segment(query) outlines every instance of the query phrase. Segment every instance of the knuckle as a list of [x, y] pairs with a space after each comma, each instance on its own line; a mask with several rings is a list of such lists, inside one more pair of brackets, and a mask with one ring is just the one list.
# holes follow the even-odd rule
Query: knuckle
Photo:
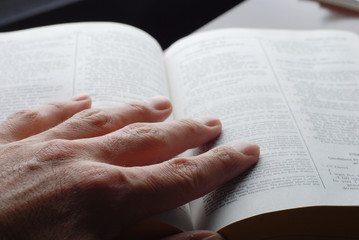
[[154, 147], [166, 145], [167, 141], [167, 137], [164, 131], [161, 131], [161, 129], [153, 124], [134, 123], [124, 128], [123, 127], [123, 132], [129, 140], [130, 142], [135, 143], [140, 146], [146, 147], [146, 148], [150, 147]]
[[30, 124], [42, 123], [43, 118], [42, 114], [37, 110], [33, 109], [32, 110], [26, 109], [27, 110], [22, 110], [14, 113], [9, 116], [7, 120], [13, 120], [20, 119], [29, 123]]
[[100, 129], [106, 128], [104, 129], [106, 129], [111, 127], [112, 123], [112, 119], [111, 117], [105, 110], [101, 109], [87, 109], [75, 115], [75, 122], [79, 120], [79, 124], [82, 125], [84, 121], [85, 122], [93, 128]]
[[120, 137], [115, 136], [111, 135], [106, 135], [106, 141], [104, 141], [97, 146], [98, 150], [99, 150], [100, 158], [105, 156], [108, 159], [116, 159], [119, 153], [121, 153], [121, 150], [126, 149], [127, 151], [128, 146], [126, 146], [127, 142], [125, 141]]
[[170, 143], [166, 139], [169, 137], [160, 129], [152, 124], [140, 123], [134, 123], [123, 128], [116, 134], [111, 135], [106, 135], [106, 141], [103, 141], [100, 146], [100, 154], [110, 159], [116, 159], [120, 153], [120, 155], [126, 152], [139, 151], [137, 150], [141, 148], [142, 154], [149, 153], [155, 155], [162, 151], [161, 149], [168, 147]]
[[60, 134], [65, 132], [63, 131], [67, 131], [69, 130], [73, 132], [81, 132], [84, 126], [84, 123], [76, 118], [72, 118], [59, 125], [62, 126], [63, 126], [63, 128], [59, 127], [61, 128], [54, 127], [56, 128], [51, 129], [51, 131], [49, 131], [53, 133], [53, 137], [54, 136], [62, 135]]
[[48, 106], [58, 111], [63, 111], [65, 108], [65, 104], [61, 102], [51, 102], [53, 103], [48, 103]]
[[185, 129], [191, 133], [195, 133], [198, 132], [200, 125], [199, 127], [198, 123], [193, 120], [189, 119], [181, 119], [179, 120], [178, 121], [179, 125], [183, 126]]
[[72, 146], [68, 144], [66, 140], [61, 140], [55, 139], [57, 140], [52, 140], [47, 142], [36, 152], [35, 157], [39, 162], [57, 161], [68, 160], [74, 157], [75, 153], [75, 152]]
[[127, 135], [128, 135], [137, 134], [135, 133], [139, 130], [137, 129], [143, 129], [148, 124], [144, 123], [135, 123], [128, 125], [122, 128], [121, 131], [123, 133]]
[[147, 115], [147, 114], [149, 110], [146, 106], [139, 102], [129, 102], [131, 103], [127, 103], [127, 105], [131, 111], [132, 111], [139, 115]]
[[234, 167], [233, 165], [235, 165], [236, 161], [240, 157], [238, 153], [230, 146], [220, 146], [211, 150], [210, 154], [215, 158], [221, 163], [222, 163], [223, 168]]
[[76, 178], [75, 182], [80, 183], [82, 187], [86, 187], [86, 188], [99, 186], [106, 185], [106, 183], [103, 170], [100, 168], [94, 168], [94, 167], [87, 164], [83, 164], [79, 163], [74, 166], [74, 171], [78, 172], [77, 173], [75, 177]]
[[201, 178], [201, 173], [202, 171], [200, 167], [196, 161], [191, 160], [184, 158], [178, 158], [168, 162], [169, 168], [173, 170], [168, 172], [168, 173], [173, 175], [175, 180], [174, 181], [182, 184], [179, 184], [185, 189], [196, 189], [200, 186]]
[[220, 146], [212, 149], [212, 152], [219, 158], [232, 158], [234, 154], [234, 151], [232, 147], [230, 146], [224, 145], [226, 146]]
[[231, 158], [236, 157], [238, 156], [238, 152], [231, 146], [227, 145], [223, 145], [212, 149], [215, 153], [220, 155], [224, 157]]
[[74, 179], [72, 180], [80, 190], [89, 192], [93, 191], [97, 194], [101, 193], [103, 197], [105, 193], [111, 194], [124, 192], [124, 188], [129, 188], [131, 182], [124, 172], [111, 169], [103, 164], [99, 163], [92, 163], [83, 161], [81, 162], [76, 162], [73, 166], [72, 172], [77, 173], [72, 175]]
[[13, 156], [15, 152], [16, 153], [22, 153], [26, 151], [26, 148], [24, 144], [19, 142], [12, 142], [10, 143], [5, 145], [0, 148], [0, 163], [1, 161], [1, 160], [12, 161], [16, 161]]

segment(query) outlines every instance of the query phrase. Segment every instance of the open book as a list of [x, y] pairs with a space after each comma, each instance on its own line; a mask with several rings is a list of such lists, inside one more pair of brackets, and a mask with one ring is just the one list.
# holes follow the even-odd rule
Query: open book
[[[210, 114], [221, 118], [224, 132], [213, 145], [228, 144], [241, 140], [253, 141], [261, 146], [261, 160], [254, 168], [203, 197], [168, 213], [164, 213], [138, 225], [122, 238], [137, 239], [155, 238], [172, 232], [199, 229], [218, 231], [228, 239], [359, 239], [359, 37], [352, 33], [339, 31], [300, 31], [227, 29], [195, 34], [180, 40], [164, 52], [152, 37], [140, 30], [126, 25], [111, 23], [79, 23], [60, 25], [0, 34], [0, 119], [17, 110], [69, 97], [75, 94], [86, 92], [92, 96], [95, 107], [108, 106], [131, 100], [142, 99], [157, 95], [169, 96], [174, 106], [173, 117], [179, 118]], [[196, 154], [212, 146], [205, 146], [188, 154]]]

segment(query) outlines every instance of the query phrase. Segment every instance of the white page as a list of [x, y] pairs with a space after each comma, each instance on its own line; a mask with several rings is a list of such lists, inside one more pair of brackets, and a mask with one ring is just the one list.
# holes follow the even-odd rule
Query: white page
[[75, 93], [87, 92], [94, 98], [94, 107], [101, 106], [108, 106], [131, 100], [140, 100], [154, 96], [163, 95], [169, 97], [166, 72], [163, 57], [163, 52], [159, 44], [148, 34], [138, 29], [123, 24], [121, 28], [115, 27], [118, 24], [108, 24], [104, 25], [99, 23], [91, 25], [91, 30], [79, 30], [78, 35], [77, 63], [76, 68], [74, 88]]
[[16, 110], [25, 109], [52, 101], [66, 99], [77, 93], [87, 92], [92, 95], [95, 107], [113, 105], [121, 102], [161, 95], [168, 96], [166, 73], [163, 63], [162, 51], [159, 45], [153, 38], [143, 31], [127, 25], [111, 23], [78, 23], [76, 24], [66, 24], [0, 34], [0, 89], [2, 93], [0, 98], [1, 120]]
[[11, 113], [17, 110], [29, 108], [41, 104], [58, 99], [65, 99], [72, 96], [72, 85], [74, 69], [75, 36], [72, 34], [65, 34], [55, 31], [48, 32], [47, 29], [36, 29], [38, 30], [22, 31], [11, 33], [0, 33], [0, 89], [1, 93], [0, 98], [1, 120]]
[[[357, 133], [347, 133], [352, 123], [353, 131], [358, 131], [358, 99], [354, 92], [358, 89], [359, 46], [356, 35], [345, 33], [325, 31], [313, 33], [309, 32], [237, 30], [221, 30], [201, 34], [179, 41], [166, 51], [166, 58], [176, 117], [191, 117], [203, 114], [212, 114], [221, 118], [224, 129], [222, 135], [215, 145], [243, 140], [253, 141], [261, 146], [261, 160], [252, 171], [191, 204], [196, 228], [217, 230], [235, 221], [265, 212], [311, 205], [345, 205], [358, 204], [358, 142]], [[344, 72], [349, 77], [343, 85], [340, 78], [332, 79], [333, 87], [339, 83], [338, 90], [342, 92], [341, 97], [345, 98], [345, 92], [350, 88], [354, 89], [344, 102], [332, 97], [335, 102], [347, 107], [336, 110], [322, 107], [320, 112], [315, 104], [309, 106], [308, 94], [302, 94], [299, 87], [309, 91], [310, 77], [303, 79], [299, 73], [296, 77], [292, 68], [296, 68], [305, 73], [316, 62], [318, 67], [314, 72]], [[321, 124], [326, 115], [321, 113], [333, 110], [333, 117], [336, 121], [347, 125], [345, 139], [338, 136], [338, 142], [330, 143], [318, 138], [324, 134], [324, 128], [313, 129], [313, 124]], [[337, 94], [331, 90], [321, 89], [321, 84], [317, 83], [317, 90], [328, 96]], [[308, 112], [315, 113], [312, 118], [308, 120]], [[326, 78], [320, 78], [319, 82], [327, 82]], [[349, 159], [345, 164], [340, 158]], [[351, 183], [344, 183], [348, 176]], [[338, 60], [338, 55], [345, 57]], [[327, 43], [323, 39], [330, 39]]]

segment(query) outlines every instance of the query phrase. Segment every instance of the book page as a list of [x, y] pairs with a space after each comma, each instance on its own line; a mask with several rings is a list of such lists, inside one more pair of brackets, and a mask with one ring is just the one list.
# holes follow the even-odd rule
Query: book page
[[163, 52], [159, 44], [149, 35], [141, 30], [125, 25], [121, 25], [121, 28], [114, 28], [110, 26], [118, 24], [109, 24], [104, 26], [98, 22], [98, 27], [92, 26], [90, 31], [80, 30], [76, 33], [78, 42], [76, 52], [76, 70], [74, 74], [74, 94], [85, 92], [90, 93], [94, 100], [94, 107], [114, 105], [120, 102], [124, 102], [132, 100], [142, 100], [149, 97], [161, 95], [169, 97], [166, 72], [163, 57]]
[[359, 98], [359, 37], [348, 32], [320, 31], [302, 31], [238, 30], [231, 29], [202, 33], [179, 41], [166, 51], [166, 60], [170, 81], [170, 86], [176, 117], [191, 117], [208, 114], [220, 117], [223, 125], [223, 133], [217, 141], [196, 151], [197, 154], [217, 145], [233, 143], [240, 140], [247, 140], [259, 144], [261, 148], [260, 162], [252, 169], [209, 194], [191, 203], [192, 218], [197, 229], [207, 229], [216, 231], [233, 222], [263, 213], [298, 207], [326, 205], [358, 205], [359, 201]]
[[168, 95], [166, 72], [164, 68], [162, 51], [159, 45], [153, 38], [143, 31], [127, 25], [111, 23], [77, 23], [73, 24], [65, 24], [0, 34], [0, 88], [1, 94], [0, 99], [1, 119], [17, 110], [24, 109], [56, 100], [63, 100], [79, 93], [89, 93], [93, 99], [94, 107], [114, 105], [122, 102], [145, 98], [158, 95]]
[[74, 69], [74, 62], [75, 36], [71, 34], [58, 33], [47, 28], [41, 28], [34, 30], [23, 31], [8, 33], [0, 33], [0, 89], [1, 93], [0, 98], [0, 121], [4, 120], [7, 116], [13, 112], [60, 99], [66, 99], [72, 96], [73, 92], [72, 86]]

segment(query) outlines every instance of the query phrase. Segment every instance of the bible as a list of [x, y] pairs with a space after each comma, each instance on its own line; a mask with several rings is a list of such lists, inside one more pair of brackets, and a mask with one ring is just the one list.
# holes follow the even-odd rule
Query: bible
[[74, 23], [43, 27], [0, 34], [0, 81], [1, 85], [0, 108], [2, 121], [12, 112], [48, 102], [67, 98], [85, 92], [91, 95], [94, 107], [105, 107], [128, 101], [159, 95], [169, 96], [173, 105], [173, 118], [184, 118], [210, 114], [220, 117], [223, 125], [223, 132], [217, 140], [197, 149], [192, 149], [184, 154], [195, 155], [215, 146], [246, 140], [256, 143], [261, 147], [261, 155], [259, 163], [244, 174], [228, 182], [212, 192], [181, 207], [149, 218], [123, 233], [118, 239], [157, 239], [172, 233], [197, 229], [217, 231], [229, 240], [289, 239], [359, 239], [357, 221], [359, 214], [359, 39], [353, 32], [325, 30], [306, 31], [245, 29], [223, 29], [194, 34], [179, 40], [163, 51], [155, 39], [141, 30], [124, 24], [93, 22], [89, 23]]

